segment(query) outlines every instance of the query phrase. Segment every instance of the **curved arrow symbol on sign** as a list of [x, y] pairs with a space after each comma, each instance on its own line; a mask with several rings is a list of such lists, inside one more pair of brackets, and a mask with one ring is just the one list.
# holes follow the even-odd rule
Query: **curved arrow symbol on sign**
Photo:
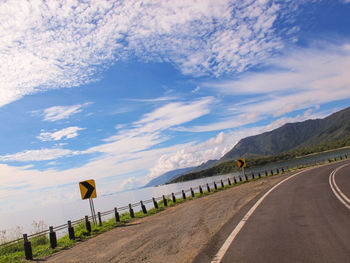
[[94, 186], [93, 186], [86, 181], [79, 183], [84, 186], [88, 191], [85, 194], [83, 198], [83, 199], [87, 199], [91, 197], [92, 194], [95, 189]]
[[241, 168], [245, 167], [246, 166], [245, 161], [244, 159], [241, 159], [237, 160], [238, 167]]

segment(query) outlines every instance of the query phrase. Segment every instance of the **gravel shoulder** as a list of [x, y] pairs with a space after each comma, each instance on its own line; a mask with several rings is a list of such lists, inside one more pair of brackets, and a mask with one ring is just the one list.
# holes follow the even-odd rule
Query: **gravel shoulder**
[[221, 191], [196, 199], [185, 202], [169, 208], [155, 215], [135, 220], [125, 226], [116, 228], [108, 232], [98, 235], [67, 250], [62, 251], [39, 261], [52, 262], [126, 262], [192, 262], [200, 252], [223, 226], [249, 202], [288, 176], [288, 174], [284, 174], [261, 179], [256, 181], [244, 184]]

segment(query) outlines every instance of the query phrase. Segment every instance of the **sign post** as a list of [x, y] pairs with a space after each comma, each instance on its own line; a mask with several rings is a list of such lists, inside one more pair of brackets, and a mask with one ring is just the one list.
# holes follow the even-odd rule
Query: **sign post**
[[96, 215], [94, 206], [93, 202], [93, 198], [96, 198], [97, 196], [95, 184], [95, 181], [92, 179], [90, 180], [79, 182], [79, 184], [82, 200], [89, 199], [89, 201], [91, 212], [92, 217], [95, 224], [97, 224]]
[[237, 164], [239, 168], [242, 168], [242, 175], [245, 179], [246, 178], [245, 171], [246, 163], [244, 158], [239, 159], [237, 160]]

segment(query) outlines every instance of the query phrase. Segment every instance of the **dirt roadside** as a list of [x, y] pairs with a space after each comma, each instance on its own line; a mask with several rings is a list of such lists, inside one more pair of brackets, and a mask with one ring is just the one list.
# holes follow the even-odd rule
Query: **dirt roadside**
[[85, 262], [165, 262], [169, 263], [174, 262], [192, 262], [196, 256], [207, 243], [220, 229], [226, 222], [246, 204], [257, 196], [282, 180], [289, 175], [285, 174], [262, 179], [235, 187], [177, 205], [152, 216], [136, 220], [129, 224], [123, 227], [119, 227], [90, 239], [73, 247], [71, 249], [59, 252], [45, 259], [40, 259], [40, 261], [51, 262]]

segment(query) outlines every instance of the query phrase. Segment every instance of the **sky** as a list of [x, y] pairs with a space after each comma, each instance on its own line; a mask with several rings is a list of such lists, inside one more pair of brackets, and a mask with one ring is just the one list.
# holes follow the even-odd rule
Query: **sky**
[[77, 182], [95, 178], [98, 196], [143, 186], [152, 179], [168, 171], [199, 165], [211, 159], [219, 159], [242, 138], [275, 129], [286, 123], [321, 118], [350, 105], [350, 0], [344, 0], [272, 0], [209, 0], [89, 1], [46, 1], [0, 0], [0, 212], [28, 209], [34, 206], [81, 199]]

